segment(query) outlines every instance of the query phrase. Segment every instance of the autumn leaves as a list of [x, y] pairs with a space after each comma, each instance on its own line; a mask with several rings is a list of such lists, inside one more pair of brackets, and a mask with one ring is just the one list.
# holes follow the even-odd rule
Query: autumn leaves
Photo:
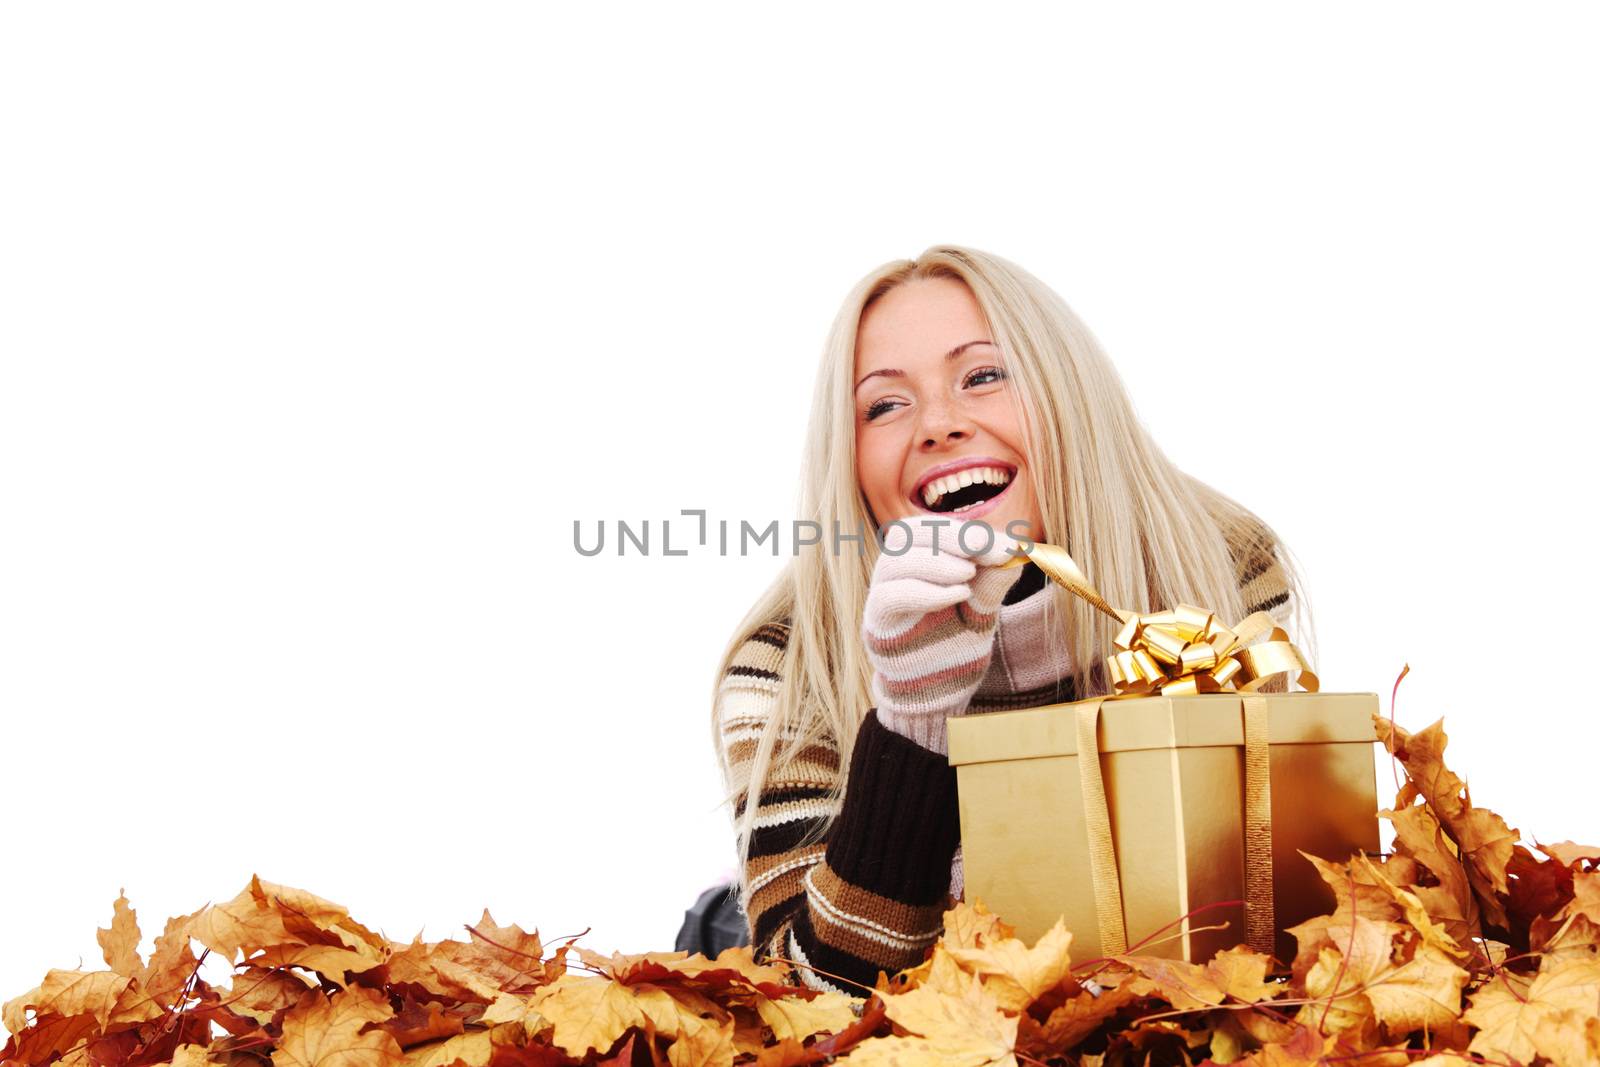
[[[1079, 1064], [1090, 1067], [1238, 1062], [1269, 1067], [1350, 1061], [1377, 1067], [1542, 1064], [1600, 1067], [1600, 849], [1562, 843], [1528, 850], [1500, 817], [1473, 805], [1463, 782], [1444, 765], [1445, 735], [1438, 724], [1412, 735], [1379, 719], [1375, 728], [1407, 775], [1389, 817], [1397, 833], [1394, 853], [1339, 863], [1310, 858], [1333, 893], [1334, 911], [1294, 927], [1299, 952], [1285, 967], [1240, 945], [1197, 965], [1152, 955], [1153, 944], [1108, 960], [1072, 959], [1072, 936], [1059, 924], [1030, 946], [976, 902], [946, 912], [943, 935], [922, 965], [880, 981], [858, 999], [794, 986], [789, 961], [755, 962], [747, 948], [730, 949], [714, 960], [675, 953], [601, 956], [568, 940], [547, 952], [538, 935], [482, 917], [463, 940], [394, 942], [356, 922], [343, 907], [300, 890], [253, 879], [235, 899], [169, 920], [146, 961], [134, 912], [121, 897], [99, 938], [106, 970], [50, 970], [39, 987], [4, 1004], [3, 1067], [147, 1067], [535, 1067], [548, 1064], [755, 1064], [772, 1067], [844, 1060], [860, 1064]], [[199, 976], [207, 954], [232, 964], [229, 984], [214, 986]]]

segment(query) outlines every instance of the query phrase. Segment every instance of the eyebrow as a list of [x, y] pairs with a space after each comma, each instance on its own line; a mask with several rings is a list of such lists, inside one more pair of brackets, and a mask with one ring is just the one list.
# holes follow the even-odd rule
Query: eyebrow
[[[857, 382], [855, 389], [857, 390], [868, 380], [874, 377], [905, 377], [905, 372], [899, 369], [885, 368], [872, 371], [865, 375]], [[968, 349], [978, 345], [992, 345], [993, 341], [983, 340], [973, 340], [957, 346], [946, 353], [943, 358], [947, 361], [955, 359]]]

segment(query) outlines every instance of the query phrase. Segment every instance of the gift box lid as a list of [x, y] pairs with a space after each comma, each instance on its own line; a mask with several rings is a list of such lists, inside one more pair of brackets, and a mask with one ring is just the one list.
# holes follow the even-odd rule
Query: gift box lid
[[[1244, 745], [1242, 693], [1223, 693], [1182, 696], [1161, 696], [1103, 701], [1097, 726], [1101, 753], [1155, 749]], [[1085, 701], [1026, 709], [947, 718], [949, 763], [955, 765], [1077, 755], [1076, 710]], [[1376, 693], [1263, 693], [1269, 708], [1268, 741], [1272, 745], [1375, 742], [1373, 716], [1379, 708]]]

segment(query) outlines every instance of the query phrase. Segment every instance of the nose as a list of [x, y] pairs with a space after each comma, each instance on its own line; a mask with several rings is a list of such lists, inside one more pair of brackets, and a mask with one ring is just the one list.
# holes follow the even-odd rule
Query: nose
[[974, 428], [969, 420], [963, 415], [958, 406], [948, 403], [925, 406], [923, 420], [920, 428], [920, 447], [925, 451], [930, 451], [969, 440], [973, 436]]

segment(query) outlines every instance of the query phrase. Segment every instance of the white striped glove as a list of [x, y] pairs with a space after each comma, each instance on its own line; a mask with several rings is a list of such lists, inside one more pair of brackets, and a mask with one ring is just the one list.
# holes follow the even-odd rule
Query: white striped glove
[[[991, 549], [972, 557], [961, 548], [957, 536], [959, 522], [940, 525], [907, 520], [911, 533], [908, 546], [905, 528], [892, 524], [885, 536], [885, 549], [876, 561], [863, 615], [863, 637], [867, 657], [873, 668], [872, 694], [881, 724], [935, 752], [947, 754], [945, 717], [963, 714], [991, 663], [1000, 603], [1023, 569], [1000, 569], [1017, 541], [997, 529]], [[966, 540], [980, 545], [987, 539], [974, 529]]]

